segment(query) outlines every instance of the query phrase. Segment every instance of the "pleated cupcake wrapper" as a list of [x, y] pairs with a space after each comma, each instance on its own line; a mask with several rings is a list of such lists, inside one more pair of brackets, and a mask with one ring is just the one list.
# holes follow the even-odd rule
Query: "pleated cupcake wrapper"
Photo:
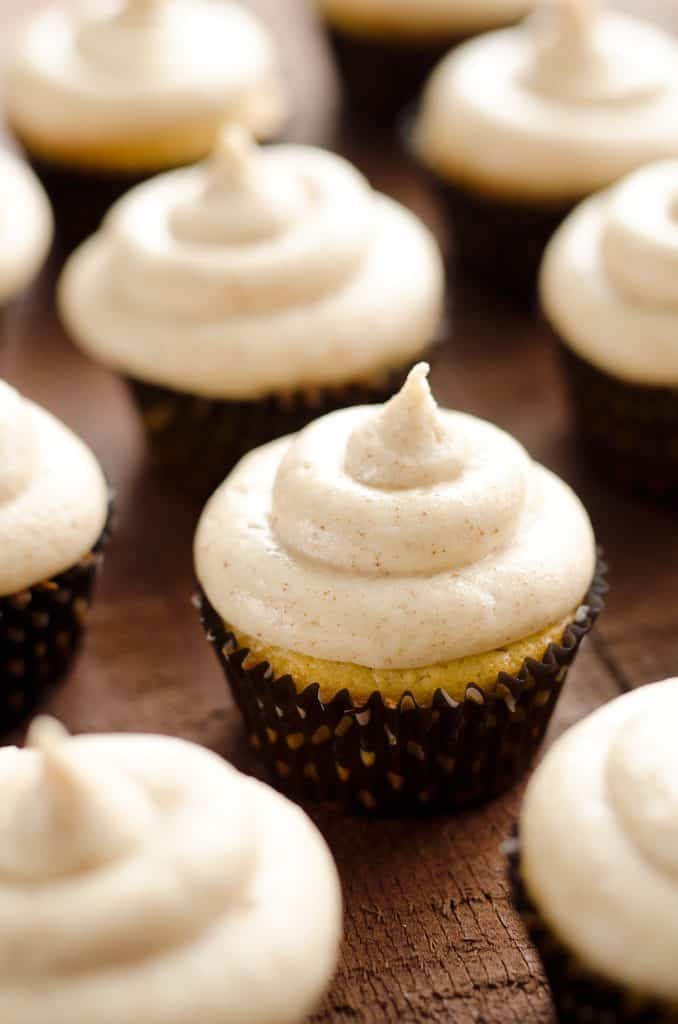
[[411, 693], [405, 693], [395, 707], [376, 691], [365, 704], [356, 705], [346, 689], [324, 703], [316, 684], [299, 692], [291, 675], [276, 678], [267, 662], [248, 666], [248, 650], [239, 646], [203, 593], [199, 595], [202, 622], [245, 721], [249, 742], [280, 787], [296, 798], [336, 802], [350, 809], [380, 813], [418, 813], [454, 809], [487, 800], [508, 789], [527, 769], [544, 736], [569, 669], [585, 636], [590, 632], [602, 608], [606, 591], [604, 564], [600, 559], [591, 589], [560, 643], [549, 646], [541, 661], [526, 659], [516, 677], [500, 672], [491, 694], [470, 682], [463, 700], [455, 700], [439, 689], [428, 706], [420, 705]]
[[94, 583], [111, 533], [113, 510], [111, 503], [105, 528], [95, 547], [72, 567], [52, 578], [8, 596], [0, 597], [0, 732], [6, 732], [29, 714], [50, 686], [59, 680], [68, 667], [77, 649], [88, 612]]
[[406, 39], [402, 40], [364, 36], [330, 28], [328, 34], [331, 47], [340, 76], [343, 93], [342, 112], [347, 134], [369, 130], [371, 134], [388, 134], [394, 127], [403, 109], [417, 99], [428, 76], [437, 64], [452, 48], [465, 40], [467, 36], [446, 36], [419, 41]]
[[257, 400], [235, 401], [212, 399], [196, 396], [129, 378], [128, 383], [144, 422], [153, 458], [161, 470], [189, 492], [206, 497], [220, 484], [239, 459], [254, 448], [287, 434], [296, 432], [318, 417], [350, 405], [379, 403], [388, 399], [401, 387], [411, 367], [410, 362], [404, 367], [389, 371], [368, 381], [329, 388], [319, 388], [291, 391]]
[[548, 979], [559, 1021], [563, 1024], [678, 1024], [678, 1007], [640, 996], [613, 981], [608, 980], [588, 968], [579, 957], [569, 951], [548, 925], [530, 897], [522, 877], [519, 831], [516, 827], [513, 838], [506, 844], [509, 879], [514, 907], [522, 918], [531, 940], [538, 952]]
[[507, 299], [518, 308], [530, 307], [535, 300], [539, 268], [546, 245], [558, 227], [575, 206], [575, 202], [561, 202], [552, 204], [521, 202], [489, 196], [446, 181], [424, 167], [424, 173], [433, 187], [449, 226], [452, 246], [451, 261], [454, 270], [462, 276]]
[[556, 336], [556, 340], [567, 372], [571, 397], [577, 419], [579, 432], [585, 444], [588, 457], [607, 479], [630, 492], [656, 497], [674, 504], [678, 502], [678, 389], [638, 385], [618, 379], [598, 369], [575, 353]]
[[106, 171], [58, 164], [29, 154], [28, 159], [31, 166], [45, 188], [54, 209], [57, 243], [62, 255], [66, 255], [97, 230], [103, 218], [115, 201], [132, 188], [153, 175], [153, 172]]

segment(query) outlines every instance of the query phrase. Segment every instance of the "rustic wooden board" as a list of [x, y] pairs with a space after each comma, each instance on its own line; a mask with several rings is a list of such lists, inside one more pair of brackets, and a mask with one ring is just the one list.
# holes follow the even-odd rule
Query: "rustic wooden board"
[[[189, 601], [193, 590], [190, 541], [200, 509], [164, 484], [149, 466], [139, 426], [121, 381], [76, 353], [56, 325], [51, 300], [53, 266], [18, 312], [0, 349], [0, 373], [60, 416], [90, 441], [117, 489], [118, 527], [107, 561], [87, 643], [71, 677], [46, 705], [74, 731], [130, 729], [172, 733], [206, 744], [248, 771], [257, 770], [242, 740], [239, 723]], [[453, 1021], [457, 1024], [546, 1024], [552, 1020], [548, 992], [537, 960], [509, 904], [500, 845], [515, 819], [521, 796], [520, 788], [489, 807], [459, 816], [423, 822], [385, 822], [347, 819], [310, 808], [333, 848], [342, 874], [346, 900], [346, 935], [340, 972], [315, 1022]], [[453, 335], [436, 364], [432, 382], [441, 401], [495, 421], [521, 439], [536, 457], [572, 482], [587, 503], [613, 568], [613, 590], [605, 616], [579, 659], [557, 713], [550, 737], [620, 691], [678, 672], [678, 556], [674, 521], [669, 514], [612, 494], [585, 469], [572, 441], [556, 361], [538, 325], [497, 305], [489, 296], [464, 293], [454, 296]], [[281, 36], [299, 110], [292, 129], [296, 138], [314, 140], [329, 139], [334, 92], [326, 55], [300, 0], [256, 0]], [[352, 148], [351, 152], [379, 186], [408, 202], [437, 227], [436, 208], [399, 154]], [[671, 0], [630, 0], [626, 5], [678, 25]], [[0, 17], [0, 43], [13, 16], [30, 0], [4, 0]]]

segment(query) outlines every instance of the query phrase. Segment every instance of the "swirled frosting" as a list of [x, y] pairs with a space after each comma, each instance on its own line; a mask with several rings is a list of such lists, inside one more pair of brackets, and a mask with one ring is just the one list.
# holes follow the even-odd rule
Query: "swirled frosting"
[[329, 23], [346, 31], [362, 34], [392, 35], [406, 37], [451, 36], [493, 28], [516, 20], [525, 14], [534, 6], [535, 0], [475, 0], [472, 4], [464, 0], [315, 0], [316, 6]]
[[316, 421], [299, 434], [254, 451], [242, 461], [208, 503], [199, 524], [195, 544], [196, 572], [210, 602], [232, 628], [268, 644], [310, 656], [378, 668], [415, 668], [491, 650], [534, 633], [563, 619], [581, 603], [594, 574], [595, 548], [590, 522], [577, 498], [562, 481], [532, 462], [520, 444], [496, 427], [470, 416], [438, 409], [431, 395], [423, 363], [413, 369], [402, 391], [386, 405], [343, 410]]
[[678, 160], [661, 162], [640, 170], [610, 190], [586, 200], [563, 224], [547, 248], [541, 273], [540, 288], [543, 310], [564, 342], [598, 368], [617, 377], [645, 385], [678, 386], [678, 291]]
[[675, 722], [678, 715], [678, 678], [646, 687], [613, 701], [569, 731], [549, 752], [528, 787], [521, 818], [521, 867], [527, 888], [542, 915], [563, 943], [591, 968], [632, 991], [676, 1003], [678, 996], [675, 953], [678, 943], [678, 753], [675, 741]]
[[10, 595], [45, 580], [73, 566], [94, 547], [104, 528], [108, 506], [108, 489], [99, 465], [87, 447], [61, 423], [44, 410], [25, 399], [5, 383], [0, 380], [0, 596]]
[[72, 256], [59, 287], [61, 315], [73, 336], [91, 355], [134, 376], [185, 391], [219, 397], [252, 398], [287, 389], [354, 382], [403, 364], [427, 348], [437, 330], [442, 312], [444, 276], [438, 249], [429, 231], [405, 208], [372, 190], [359, 172], [338, 156], [310, 147], [255, 147], [242, 132], [232, 129], [225, 134], [210, 163], [161, 176], [133, 190], [114, 207], [99, 232]]
[[42, 188], [30, 169], [12, 154], [0, 149], [0, 305], [10, 300], [25, 288], [38, 271], [46, 256], [52, 239], [53, 225], [50, 206]]
[[217, 132], [224, 119], [236, 120], [262, 138], [277, 132], [286, 114], [286, 102], [271, 38], [253, 15], [237, 3], [203, 0], [89, 0], [83, 4], [55, 3], [30, 16], [12, 52], [6, 75], [6, 103], [11, 123], [33, 151], [70, 155], [75, 161], [84, 149], [90, 162], [111, 157], [111, 142], [123, 147], [142, 141], [155, 159], [159, 142], [181, 135], [200, 137], [203, 156]]
[[338, 880], [331, 856], [318, 832], [302, 812], [266, 786], [241, 775], [215, 755], [185, 741], [161, 736], [105, 735], [71, 738], [51, 719], [37, 719], [30, 728], [26, 749], [6, 748], [0, 752], [0, 768], [4, 797], [0, 811], [0, 979], [0, 1014], [14, 1024], [32, 1024], [36, 1021], [96, 1020], [100, 1024], [123, 1024], [136, 1018], [152, 1024], [181, 1024], [190, 1018], [205, 1024], [225, 1024], [255, 1020], [264, 1024], [295, 1024], [309, 1013], [335, 969], [340, 934], [341, 904]]
[[646, 22], [605, 9], [599, 0], [545, 0], [540, 9], [520, 26], [488, 34], [466, 44], [440, 64], [426, 88], [414, 134], [414, 145], [421, 159], [439, 175], [493, 194], [515, 198], [564, 201], [580, 197], [605, 186], [650, 161], [678, 155], [678, 46], [665, 32]]

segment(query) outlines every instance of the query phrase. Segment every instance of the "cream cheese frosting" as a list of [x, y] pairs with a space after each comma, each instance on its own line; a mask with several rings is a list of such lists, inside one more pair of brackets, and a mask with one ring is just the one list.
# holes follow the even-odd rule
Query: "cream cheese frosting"
[[38, 272], [47, 255], [53, 235], [53, 223], [51, 209], [45, 193], [29, 167], [8, 151], [0, 149], [0, 304], [4, 304], [21, 292]]
[[239, 129], [227, 130], [211, 162], [161, 176], [134, 189], [111, 210], [100, 231], [75, 252], [66, 267], [58, 291], [62, 318], [76, 341], [94, 357], [134, 377], [180, 390], [217, 398], [250, 399], [289, 389], [356, 382], [399, 366], [419, 355], [434, 339], [442, 315], [444, 276], [440, 254], [432, 235], [415, 216], [394, 201], [371, 190], [363, 176], [341, 157], [315, 148], [294, 146], [255, 147]]
[[535, 633], [575, 612], [593, 580], [596, 555], [591, 523], [579, 500], [562, 481], [532, 461], [519, 443], [496, 427], [467, 415], [438, 409], [429, 391], [426, 363], [414, 368], [400, 393], [383, 406], [359, 407], [324, 416], [296, 435], [258, 449], [244, 458], [206, 505], [194, 540], [197, 576], [211, 604], [230, 626], [267, 644], [310, 656], [376, 668], [415, 668], [491, 650]]
[[600, 370], [636, 384], [678, 387], [678, 182], [678, 160], [660, 162], [640, 170], [612, 188], [585, 201], [561, 226], [546, 251], [539, 284], [544, 312], [564, 342]]
[[29, 401], [4, 382], [0, 380], [0, 596], [7, 596], [44, 581], [74, 565], [93, 548], [103, 532], [108, 512], [108, 489], [102, 471], [90, 450], [65, 426], [43, 409]]
[[534, 6], [535, 0], [473, 0], [473, 4], [465, 0], [315, 0], [316, 7], [332, 25], [357, 34], [392, 34], [405, 37], [450, 36], [488, 29], [514, 21], [526, 14]]
[[426, 89], [414, 131], [414, 146], [422, 161], [443, 177], [493, 194], [515, 198], [562, 201], [579, 198], [605, 186], [648, 162], [678, 155], [678, 45], [667, 33], [647, 22], [609, 10], [594, 0], [550, 0], [520, 26], [488, 34], [461, 46], [436, 69]]
[[5, 83], [7, 108], [12, 124], [31, 144], [62, 147], [101, 146], [107, 139], [116, 142], [196, 129], [196, 125], [207, 125], [215, 134], [224, 119], [237, 120], [260, 137], [277, 132], [286, 114], [286, 101], [272, 39], [254, 15], [236, 3], [207, 0], [90, 0], [84, 3], [53, 3], [32, 15], [21, 32], [9, 60]]
[[542, 916], [561, 941], [592, 969], [640, 995], [657, 997], [675, 1004], [678, 1000], [675, 952], [678, 947], [678, 770], [675, 724], [678, 713], [678, 678], [639, 689], [608, 704], [568, 732], [552, 748], [529, 784], [521, 817], [521, 868], [525, 883]]
[[336, 868], [321, 836], [302, 811], [268, 787], [235, 771], [215, 754], [179, 739], [146, 735], [98, 735], [70, 738], [54, 720], [38, 719], [32, 724], [25, 749], [5, 748], [0, 752], [0, 774], [4, 795], [0, 812], [0, 1016], [16, 1024], [86, 1021], [115, 1024], [138, 1020], [153, 1024], [251, 1024], [298, 1024], [313, 1008], [336, 968], [341, 929], [341, 898]]

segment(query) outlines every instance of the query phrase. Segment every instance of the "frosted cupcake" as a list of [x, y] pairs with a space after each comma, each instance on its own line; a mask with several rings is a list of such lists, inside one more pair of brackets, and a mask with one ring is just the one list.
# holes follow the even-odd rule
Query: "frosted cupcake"
[[564, 483], [534, 462], [516, 441], [491, 424], [436, 407], [426, 380], [426, 364], [413, 369], [402, 391], [385, 405], [345, 409], [317, 420], [302, 432], [259, 449], [243, 460], [209, 501], [194, 540], [196, 572], [202, 589], [203, 621], [242, 712], [251, 743], [283, 785], [295, 794], [340, 801], [370, 810], [426, 809], [457, 806], [491, 797], [510, 786], [527, 767], [542, 738], [572, 660], [600, 610], [603, 585], [596, 573], [596, 550], [590, 520], [577, 498]]
[[31, 15], [10, 54], [5, 84], [6, 112], [14, 134], [26, 150], [55, 204], [64, 241], [69, 245], [94, 231], [111, 203], [136, 182], [155, 173], [204, 158], [210, 152], [219, 129], [225, 119], [240, 123], [262, 139], [278, 134], [288, 109], [272, 40], [253, 15], [238, 4], [211, 0], [115, 0], [74, 4], [60, 0]]
[[42, 188], [28, 167], [12, 154], [0, 148], [0, 332], [7, 307], [27, 288], [40, 269], [47, 255], [51, 243], [53, 227], [50, 207]]
[[68, 332], [90, 355], [127, 375], [140, 407], [158, 463], [186, 485], [209, 493], [241, 455], [256, 445], [298, 429], [321, 412], [360, 401], [381, 400], [401, 381], [411, 361], [429, 347], [440, 324], [445, 280], [438, 248], [428, 230], [405, 208], [373, 190], [358, 171], [337, 155], [309, 147], [273, 146], [258, 150], [239, 130], [230, 129], [210, 162], [157, 178], [130, 192], [111, 212], [98, 232], [71, 257], [59, 286], [59, 307]]
[[661, 162], [635, 173], [613, 188], [587, 200], [566, 220], [547, 249], [540, 282], [542, 308], [559, 341], [569, 379], [571, 394], [584, 449], [603, 475], [634, 490], [678, 499], [678, 298], [678, 160]]
[[533, 7], [536, 0], [430, 0], [315, 0], [315, 5], [327, 28], [344, 87], [346, 120], [349, 128], [363, 127], [373, 132], [388, 131], [406, 106], [415, 101], [427, 76], [440, 59], [453, 47], [470, 36], [515, 22]]
[[678, 796], [675, 731], [678, 708], [678, 678], [642, 688], [613, 701], [569, 731], [549, 752], [529, 784], [520, 820], [520, 839], [513, 845], [511, 869], [517, 906], [542, 957], [560, 1020], [579, 1024], [674, 1024], [678, 1019], [678, 981], [674, 964], [678, 938]]
[[0, 898], [4, 942], [0, 954], [0, 1016], [13, 1024], [95, 1021], [99, 1024], [183, 1024], [190, 1020], [206, 1024], [299, 1024], [314, 1008], [335, 970], [341, 931], [341, 898], [336, 868], [321, 836], [302, 811], [262, 784], [240, 774], [208, 750], [174, 738], [146, 735], [95, 735], [70, 738], [55, 721], [42, 718], [32, 724], [25, 748], [0, 750], [0, 780], [3, 792], [0, 838], [3, 883]]
[[665, 32], [646, 22], [607, 9], [595, 0], [554, 0], [517, 28], [489, 34], [465, 45], [438, 67], [426, 89], [412, 141], [421, 163], [432, 173], [449, 212], [460, 267], [481, 278], [489, 287], [521, 298], [533, 294], [538, 266], [546, 242], [561, 220], [579, 200], [654, 159], [678, 155], [678, 45]]
[[89, 449], [60, 422], [0, 380], [0, 681], [0, 731], [5, 731], [34, 706], [46, 687], [62, 675], [72, 659], [84, 626], [93, 585], [107, 536], [109, 494], [101, 469]]

